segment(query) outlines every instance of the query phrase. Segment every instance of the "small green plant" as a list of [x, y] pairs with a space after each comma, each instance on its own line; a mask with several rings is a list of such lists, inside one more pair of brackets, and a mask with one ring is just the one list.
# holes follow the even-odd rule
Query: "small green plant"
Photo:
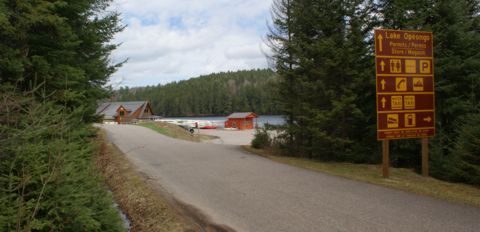
[[265, 127], [263, 128], [258, 128], [257, 127], [256, 132], [252, 141], [251, 144], [253, 148], [260, 149], [271, 145], [271, 141], [270, 136], [267, 129]]

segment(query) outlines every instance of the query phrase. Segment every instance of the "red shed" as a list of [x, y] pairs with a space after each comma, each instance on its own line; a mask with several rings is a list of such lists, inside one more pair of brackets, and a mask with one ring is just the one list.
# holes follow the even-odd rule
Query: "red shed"
[[225, 123], [225, 128], [236, 128], [240, 130], [250, 129], [254, 129], [254, 124], [253, 120], [258, 117], [255, 113], [251, 112], [237, 112], [228, 116], [227, 120]]

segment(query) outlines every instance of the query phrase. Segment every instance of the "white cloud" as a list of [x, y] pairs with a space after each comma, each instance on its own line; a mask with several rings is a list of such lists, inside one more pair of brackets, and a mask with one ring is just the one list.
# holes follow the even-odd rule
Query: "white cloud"
[[150, 85], [193, 77], [214, 72], [267, 67], [267, 62], [263, 52], [268, 51], [262, 39], [267, 32], [267, 21], [270, 17], [269, 11], [272, 0], [168, 0], [159, 1], [139, 0], [117, 0], [112, 4], [112, 9], [122, 13], [123, 21], [127, 26], [125, 30], [117, 35], [114, 42], [123, 44], [113, 54], [113, 60], [117, 62], [129, 58], [128, 62], [112, 77], [112, 83], [124, 80], [122, 85], [135, 86]]

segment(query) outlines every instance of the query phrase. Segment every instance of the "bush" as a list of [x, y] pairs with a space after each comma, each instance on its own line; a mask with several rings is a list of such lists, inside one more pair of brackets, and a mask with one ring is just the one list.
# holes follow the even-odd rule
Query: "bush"
[[1, 94], [0, 108], [0, 231], [124, 231], [118, 212], [113, 207], [113, 201], [111, 196], [102, 185], [101, 180], [92, 164], [92, 156], [100, 150], [94, 141], [96, 134], [94, 129], [83, 123], [75, 113], [69, 114], [65, 113], [64, 108], [47, 102], [39, 103], [34, 100], [17, 95]]
[[260, 149], [271, 145], [271, 141], [270, 136], [266, 128], [258, 128], [257, 127], [256, 132], [252, 141], [251, 144], [253, 148]]

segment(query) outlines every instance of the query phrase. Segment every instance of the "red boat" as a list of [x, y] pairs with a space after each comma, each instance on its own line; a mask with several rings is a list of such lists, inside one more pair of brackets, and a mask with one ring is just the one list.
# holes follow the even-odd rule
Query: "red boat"
[[215, 125], [207, 125], [205, 126], [199, 128], [201, 129], [215, 129], [218, 127]]

